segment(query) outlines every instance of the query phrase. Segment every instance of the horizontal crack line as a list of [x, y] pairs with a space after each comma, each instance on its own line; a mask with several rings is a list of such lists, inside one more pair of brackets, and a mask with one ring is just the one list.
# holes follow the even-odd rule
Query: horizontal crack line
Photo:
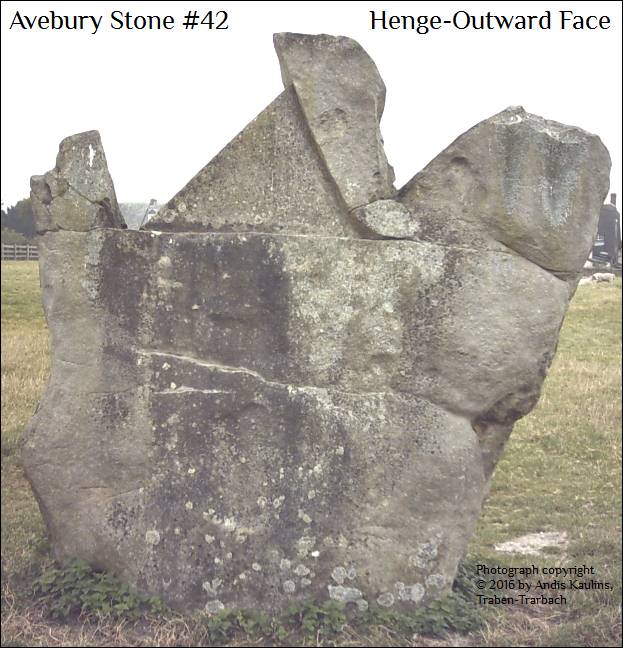
[[[454, 408], [444, 401], [438, 402], [418, 393], [403, 391], [369, 391], [355, 392], [341, 389], [331, 386], [323, 386], [301, 385], [270, 380], [253, 370], [242, 367], [234, 367], [213, 362], [202, 360], [190, 355], [147, 349], [141, 349], [137, 351], [142, 355], [168, 358], [190, 363], [223, 373], [245, 375], [260, 381], [265, 384], [288, 390], [289, 394], [301, 390], [307, 390], [313, 392], [333, 393], [356, 397], [379, 396], [389, 396], [401, 400], [417, 399], [449, 414], [454, 415], [469, 421], [475, 417], [459, 408]], [[168, 394], [176, 393], [175, 390], [164, 390]]]
[[191, 393], [216, 394], [230, 394], [235, 392], [229, 390], [211, 389], [207, 389], [195, 388], [182, 385], [179, 387], [157, 391], [152, 392], [159, 395]]
[[503, 243], [493, 239], [491, 240], [506, 249], [494, 249], [484, 246], [480, 248], [457, 244], [440, 240], [434, 241], [415, 237], [397, 238], [367, 238], [329, 235], [264, 232], [247, 230], [243, 231], [210, 231], [188, 230], [138, 230], [104, 227], [98, 227], [88, 231], [63, 230], [64, 233], [83, 235], [93, 232], [114, 232], [119, 233], [123, 236], [143, 235], [162, 236], [222, 237], [226, 238], [243, 237], [255, 238], [260, 237], [279, 239], [308, 239], [314, 241], [330, 240], [345, 241], [370, 245], [377, 245], [402, 243], [416, 245], [429, 248], [439, 248], [444, 250], [449, 248], [463, 250], [480, 254], [503, 254], [526, 259], [522, 255]]
[[[234, 367], [217, 363], [205, 361], [188, 355], [154, 350], [148, 350], [144, 349], [139, 351], [141, 354], [166, 358], [170, 358], [184, 362], [190, 363], [223, 373], [234, 374], [240, 374], [249, 376], [266, 384], [284, 388], [291, 392], [297, 390], [307, 390], [327, 392], [332, 392], [354, 396], [382, 396], [387, 395], [396, 397], [413, 396], [412, 394], [398, 394], [390, 391], [364, 392], [355, 392], [343, 390], [329, 386], [323, 387], [308, 385], [298, 385], [271, 380], [266, 378], [256, 371], [242, 367]], [[175, 393], [181, 391], [172, 389], [157, 393]], [[216, 392], [219, 390], [195, 390], [198, 391], [206, 391], [210, 393]]]

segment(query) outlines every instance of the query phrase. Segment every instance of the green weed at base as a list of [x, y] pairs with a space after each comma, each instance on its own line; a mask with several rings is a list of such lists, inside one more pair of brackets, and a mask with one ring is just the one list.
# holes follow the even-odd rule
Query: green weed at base
[[84, 561], [74, 560], [65, 565], [50, 568], [34, 581], [33, 591], [36, 596], [43, 597], [53, 619], [63, 619], [85, 613], [89, 614], [109, 616], [113, 618], [137, 619], [145, 614], [165, 615], [169, 608], [157, 597], [150, 597], [131, 590], [129, 586], [106, 572], [95, 571]]

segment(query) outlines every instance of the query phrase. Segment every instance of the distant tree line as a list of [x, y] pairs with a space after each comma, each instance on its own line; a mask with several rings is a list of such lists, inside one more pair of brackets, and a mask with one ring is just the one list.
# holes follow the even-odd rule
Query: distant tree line
[[34, 216], [32, 211], [30, 198], [26, 198], [7, 208], [2, 207], [1, 214], [1, 238], [3, 244], [24, 244], [29, 243], [35, 234], [35, 225]]

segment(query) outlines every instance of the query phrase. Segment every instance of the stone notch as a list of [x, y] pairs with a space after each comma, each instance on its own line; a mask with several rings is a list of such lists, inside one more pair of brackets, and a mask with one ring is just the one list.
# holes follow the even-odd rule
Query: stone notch
[[86, 231], [94, 228], [105, 227], [125, 228], [126, 226], [118, 205], [113, 182], [108, 170], [106, 159], [99, 132], [94, 130], [74, 135], [64, 139], [60, 145], [55, 168], [41, 176], [31, 176], [31, 197], [37, 232], [60, 230]]
[[413, 214], [419, 225], [418, 237], [423, 240], [495, 248], [500, 243], [546, 269], [559, 273], [578, 273], [590, 251], [600, 208], [609, 186], [610, 157], [599, 137], [576, 127], [568, 126], [528, 113], [521, 107], [511, 107], [478, 124], [460, 136], [400, 190], [399, 199]]

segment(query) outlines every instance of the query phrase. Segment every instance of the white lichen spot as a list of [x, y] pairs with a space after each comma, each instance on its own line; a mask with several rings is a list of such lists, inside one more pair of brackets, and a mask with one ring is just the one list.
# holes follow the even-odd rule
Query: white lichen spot
[[335, 454], [339, 456], [343, 456], [345, 451], [344, 447], [342, 446], [338, 446], [335, 450]]
[[290, 580], [286, 580], [283, 584], [283, 591], [287, 594], [291, 594], [295, 592], [296, 588], [294, 581]]
[[166, 362], [162, 365], [162, 369], [164, 370], [168, 370], [170, 367], [170, 365]]
[[217, 597], [217, 591], [222, 583], [222, 579], [216, 578], [211, 581], [206, 581], [202, 583], [202, 588], [206, 591], [209, 596], [213, 597]]
[[300, 558], [305, 558], [315, 545], [317, 539], [313, 536], [302, 536], [297, 542], [297, 553]]
[[195, 474], [196, 470], [194, 467], [190, 467], [187, 472], [191, 475], [194, 474]]
[[431, 574], [425, 579], [425, 583], [427, 587], [441, 588], [445, 586], [448, 581], [446, 577], [442, 574]]
[[148, 530], [145, 534], [145, 542], [152, 545], [157, 545], [160, 541], [160, 533], [156, 530]]
[[437, 543], [433, 541], [429, 541], [418, 545], [414, 553], [409, 557], [408, 561], [410, 566], [422, 569], [427, 569], [436, 557], [438, 553], [438, 547]]
[[231, 532], [235, 531], [237, 525], [234, 517], [227, 517], [223, 519], [222, 525], [225, 530], [226, 531], [231, 533]]
[[206, 603], [205, 607], [205, 611], [209, 614], [216, 614], [223, 610], [224, 606], [222, 602], [218, 600], [214, 600]]
[[280, 569], [286, 571], [290, 569], [291, 565], [291, 561], [287, 559], [283, 558], [285, 559], [281, 559], [280, 564]]
[[175, 382], [171, 382], [170, 384], [170, 388], [171, 390], [175, 390], [177, 387], [177, 386]]
[[239, 580], [246, 580], [247, 576], [245, 572], [243, 572], [239, 574], [238, 577]]
[[340, 585], [344, 583], [345, 578], [347, 577], [347, 573], [346, 569], [342, 566], [337, 566], [339, 567], [335, 567], [331, 573], [331, 576], [334, 581]]
[[320, 556], [320, 552], [317, 550], [313, 551], [312, 551], [310, 555], [314, 558], [318, 558]]
[[187, 209], [187, 207], [185, 203], [184, 202], [180, 202], [177, 206], [177, 210], [182, 213], [184, 213]]
[[263, 569], [262, 568], [260, 564], [256, 562], [253, 562], [251, 566], [254, 571], [259, 572]]
[[311, 585], [312, 583], [312, 581], [308, 578], [303, 578], [300, 580], [300, 584], [302, 588], [307, 587]]
[[357, 607], [360, 612], [366, 612], [368, 609], [369, 605], [367, 601], [365, 599], [361, 598], [356, 601], [356, 603]]
[[245, 464], [246, 464], [247, 460], [246, 457], [242, 456], [240, 458], [240, 463]]
[[313, 473], [318, 476], [318, 475], [322, 474], [323, 470], [322, 465], [320, 464], [316, 464], [313, 469]]
[[199, 305], [198, 304], [194, 304], [191, 306], [191, 310], [197, 310], [199, 309]]
[[88, 164], [90, 168], [92, 168], [94, 157], [95, 159], [96, 152], [92, 145], [89, 142], [89, 157]]
[[231, 560], [233, 557], [233, 553], [231, 552], [227, 552], [225, 556], [226, 561], [227, 560]]
[[214, 562], [217, 566], [218, 565], [222, 564], [222, 560], [218, 557], [216, 557], [214, 558]]
[[362, 593], [359, 589], [350, 587], [344, 587], [340, 585], [336, 586], [328, 585], [329, 595], [331, 599], [346, 603], [351, 602], [356, 602], [363, 598]]
[[204, 537], [205, 541], [207, 544], [211, 544], [214, 543], [215, 539], [215, 537], [211, 535], [207, 534]]
[[174, 530], [174, 534], [176, 535], [180, 535], [181, 532], [179, 527], [176, 527]]
[[294, 572], [297, 576], [301, 577], [306, 576], [310, 573], [310, 569], [305, 566], [306, 565], [300, 564], [295, 568]]
[[412, 601], [417, 603], [424, 597], [425, 589], [421, 584], [407, 585], [401, 582], [397, 582], [395, 586], [399, 599], [403, 601]]
[[306, 524], [311, 524], [312, 520], [312, 518], [306, 513], [301, 509], [299, 509], [298, 513], [298, 517], [303, 520]]
[[355, 579], [357, 575], [357, 573], [355, 568], [351, 566], [352, 567], [349, 567], [346, 573], [346, 577], [351, 580]]
[[284, 479], [285, 476], [285, 472], [283, 467], [281, 467], [279, 471], [279, 478], [280, 480]]
[[307, 495], [308, 499], [311, 500], [315, 498], [316, 496], [316, 491], [313, 489], [309, 491]]
[[394, 603], [395, 600], [393, 595], [389, 592], [385, 592], [378, 597], [377, 600], [378, 605], [385, 607], [391, 607]]
[[185, 509], [189, 511], [191, 511], [193, 508], [193, 502], [191, 501], [187, 501], [185, 504]]

